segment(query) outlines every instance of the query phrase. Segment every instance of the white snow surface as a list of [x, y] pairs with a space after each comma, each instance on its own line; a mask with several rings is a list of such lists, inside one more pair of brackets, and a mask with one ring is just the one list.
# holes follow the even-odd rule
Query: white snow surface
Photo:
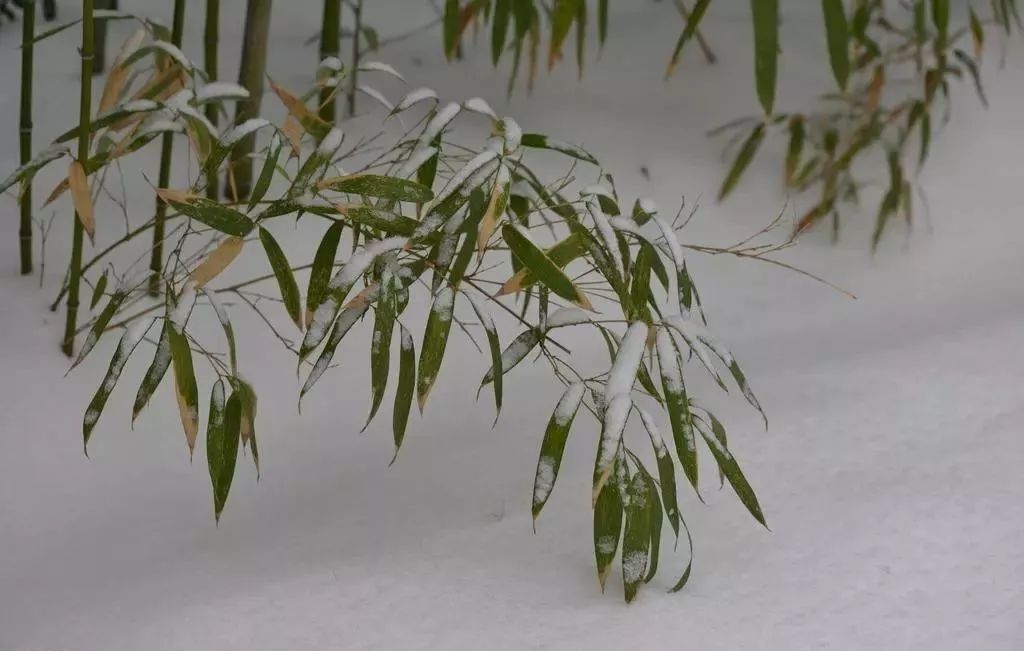
[[[296, 414], [295, 360], [243, 307], [231, 309], [243, 371], [260, 396], [257, 426], [262, 479], [242, 452], [220, 526], [214, 524], [202, 435], [192, 464], [184, 452], [170, 372], [131, 430], [131, 400], [153, 353], [147, 341], [131, 356], [91, 439], [88, 459], [81, 452], [81, 418], [119, 339], [109, 334], [71, 375], [57, 348], [63, 319], [45, 309], [60, 284], [70, 236], [70, 201], [64, 196], [37, 216], [58, 215], [47, 242], [45, 287], [18, 275], [15, 190], [0, 198], [0, 465], [0, 649], [146, 650], [409, 649], [566, 649], [841, 650], [1017, 651], [1024, 642], [1024, 485], [1019, 478], [1024, 449], [1024, 287], [1021, 278], [1020, 142], [1024, 142], [1024, 47], [1012, 41], [1001, 69], [997, 44], [983, 66], [991, 108], [982, 111], [967, 83], [953, 86], [955, 108], [919, 178], [928, 200], [909, 239], [895, 222], [875, 256], [866, 250], [879, 186], [865, 191], [865, 211], [844, 222], [839, 245], [830, 244], [828, 229], [807, 234], [781, 258], [853, 291], [856, 301], [781, 268], [685, 252], [715, 334], [737, 356], [769, 416], [768, 431], [738, 393], [718, 391], [693, 360], [686, 365], [688, 392], [729, 427], [729, 446], [758, 494], [772, 532], [758, 527], [717, 477], [701, 442], [702, 505], [677, 475], [681, 512], [694, 536], [695, 560], [690, 582], [680, 594], [666, 594], [686, 563], [685, 540], [674, 553], [671, 529], [665, 526], [659, 575], [626, 607], [617, 564], [602, 595], [594, 578], [589, 481], [599, 432], [588, 412], [577, 414], [556, 485], [533, 534], [530, 506], [540, 441], [561, 389], [544, 364], [523, 363], [505, 376], [503, 415], [492, 432], [493, 404], [471, 397], [487, 359], [454, 327], [445, 364], [424, 416], [412, 415], [400, 458], [389, 470], [393, 444], [387, 414], [359, 437], [368, 399], [367, 319], [348, 333], [328, 373]], [[681, 237], [685, 244], [739, 242], [784, 209], [791, 224], [813, 198], [783, 194], [779, 178], [785, 143], [769, 139], [728, 202], [712, 201], [726, 167], [706, 130], [738, 115], [757, 113], [746, 3], [713, 3], [702, 28], [720, 58], [709, 67], [691, 42], [673, 79], [662, 82], [663, 61], [682, 24], [670, 3], [613, 3], [609, 42], [579, 83], [571, 60], [505, 101], [509, 57], [495, 73], [484, 37], [465, 60], [445, 65], [437, 31], [418, 33], [381, 53], [415, 84], [434, 87], [445, 100], [479, 96], [530, 131], [581, 144], [604, 161], [625, 204], [649, 195], [671, 220], [682, 196], [700, 209]], [[818, 3], [785, 0], [779, 111], [804, 108], [809, 97], [832, 88]], [[75, 122], [77, 111], [77, 28], [38, 46], [36, 151]], [[319, 24], [319, 2], [275, 3], [270, 77], [292, 89], [309, 87], [317, 64], [315, 50], [302, 45]], [[18, 24], [0, 25], [1, 70], [0, 178], [17, 166]], [[381, 0], [366, 4], [366, 23], [396, 34], [434, 20], [430, 3]], [[152, 144], [127, 163], [133, 219], [151, 211], [159, 148]], [[238, 62], [244, 2], [224, 0], [221, 71], [229, 80]], [[608, 370], [601, 338], [583, 328], [557, 332], [589, 372]], [[269, 223], [290, 256], [311, 255], [320, 237], [304, 218], [297, 229], [288, 218]], [[97, 213], [98, 250], [124, 233], [120, 210], [108, 202]], [[257, 245], [235, 262], [225, 275], [267, 273]], [[419, 291], [404, 318], [419, 347], [427, 302]], [[171, 2], [133, 0], [129, 10], [170, 23]], [[213, 311], [198, 309], [188, 327], [222, 343]], [[57, 162], [36, 177], [37, 205], [67, 170]], [[184, 51], [200, 56], [203, 26], [198, 13], [187, 27]], [[187, 187], [185, 145], [178, 139], [172, 187]], [[128, 20], [109, 23], [111, 53], [135, 28]], [[214, 378], [198, 363], [203, 419]], [[266, 93], [266, 116], [279, 125], [285, 111]], [[505, 346], [520, 328], [505, 319], [497, 324]], [[641, 452], [646, 434], [632, 421], [627, 434]], [[584, 184], [597, 181], [597, 172], [580, 163], [575, 172]], [[61, 21], [75, 19], [76, 3], [62, 2]]]

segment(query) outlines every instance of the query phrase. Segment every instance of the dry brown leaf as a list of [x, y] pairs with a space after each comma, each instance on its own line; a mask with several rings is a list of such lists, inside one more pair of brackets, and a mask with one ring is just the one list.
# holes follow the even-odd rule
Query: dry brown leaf
[[189, 450], [190, 456], [192, 455], [198, 435], [198, 415], [194, 409], [188, 405], [186, 397], [182, 395], [178, 387], [177, 382], [175, 382], [175, 390], [180, 416]]
[[271, 79], [269, 83], [272, 89], [286, 107], [290, 115], [295, 117], [298, 121], [300, 126], [305, 129], [302, 125], [307, 122], [320, 123], [326, 128], [329, 126], [307, 107], [306, 104], [292, 94], [287, 90], [279, 86]]
[[299, 157], [301, 153], [302, 126], [294, 116], [288, 114], [283, 127], [283, 132], [289, 142], [291, 151], [290, 157]]
[[490, 198], [487, 210], [481, 221], [478, 232], [478, 239], [477, 243], [478, 259], [482, 258], [488, 242], [496, 230], [500, 215], [498, 215], [498, 205], [502, 202], [503, 188], [499, 183], [495, 183]]
[[201, 288], [225, 270], [239, 255], [244, 245], [244, 238], [238, 237], [230, 237], [221, 242], [191, 273], [190, 280], [197, 288]]
[[180, 203], [188, 203], [200, 197], [186, 190], [182, 190], [167, 188], [157, 188], [156, 193], [160, 199], [167, 203], [177, 202]]
[[866, 100], [869, 111], [873, 111], [878, 107], [880, 100], [885, 78], [884, 68], [880, 66], [875, 69], [869, 88]]
[[45, 207], [54, 201], [69, 189], [69, 182], [68, 178], [65, 178], [54, 188], [43, 203], [43, 207]]
[[83, 166], [79, 161], [73, 160], [69, 166], [68, 175], [69, 185], [76, 214], [90, 240], [94, 242], [95, 229], [93, 205], [88, 182]]

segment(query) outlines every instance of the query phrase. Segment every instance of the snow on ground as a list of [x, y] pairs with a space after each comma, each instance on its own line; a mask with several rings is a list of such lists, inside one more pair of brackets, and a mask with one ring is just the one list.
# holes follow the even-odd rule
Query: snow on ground
[[[67, 242], [66, 204], [48, 242], [46, 288], [16, 274], [15, 204], [5, 198], [0, 296], [0, 649], [528, 649], [555, 648], [850, 649], [1019, 649], [1024, 643], [1024, 487], [1019, 481], [1024, 411], [1024, 285], [1020, 284], [1022, 50], [1014, 47], [1002, 71], [990, 64], [987, 113], [965, 92], [922, 177], [931, 206], [930, 229], [922, 222], [910, 240], [890, 236], [876, 257], [866, 253], [866, 227], [850, 227], [839, 247], [810, 234], [785, 258], [855, 292], [856, 302], [789, 273], [741, 261], [690, 258], [716, 331], [736, 352], [770, 417], [767, 434], [741, 399], [714, 402], [732, 432], [730, 441], [759, 493], [772, 533], [757, 528], [730, 492], [707, 489], [708, 506], [686, 496], [681, 504], [696, 541], [693, 579], [681, 594], [664, 594], [685, 561], [682, 553], [663, 559], [663, 573], [627, 608], [615, 578], [602, 596], [592, 570], [588, 477], [597, 432], [576, 428], [554, 493], [533, 535], [528, 510], [540, 433], [559, 393], [542, 368], [521, 367], [508, 377], [505, 414], [492, 432], [489, 401], [473, 405], [474, 382], [487, 363], [463, 341], [456, 346], [423, 418], [414, 418], [401, 457], [391, 469], [387, 418], [358, 435], [367, 407], [365, 346], [347, 340], [343, 365], [328, 374], [296, 415], [291, 361], [259, 327], [238, 325], [241, 349], [259, 350], [264, 360], [245, 369], [260, 393], [263, 476], [258, 485], [250, 463], [240, 463], [224, 519], [214, 527], [203, 450], [190, 465], [167, 385], [131, 432], [127, 424], [131, 388], [119, 387], [95, 433], [89, 459], [80, 452], [80, 417], [110, 353], [110, 341], [69, 378], [57, 347], [61, 319], [45, 310], [59, 281]], [[667, 210], [682, 195], [712, 197], [722, 172], [718, 146], [703, 130], [755, 108], [742, 6], [711, 16], [707, 31], [723, 61], [707, 68], [693, 51], [673, 82], [661, 84], [662, 63], [678, 27], [667, 5], [637, 5], [616, 12], [619, 33], [579, 84], [568, 66], [505, 103], [504, 76], [481, 64], [441, 65], [436, 32], [406, 40], [384, 55], [411, 80], [456, 101], [477, 95], [530, 129], [586, 144], [608, 164], [625, 196], [649, 195]], [[773, 159], [761, 155], [738, 195], [720, 206], [707, 199], [688, 236], [691, 241], [726, 243], [757, 228], [783, 206]], [[316, 30], [317, 3], [308, 0], [276, 6], [271, 75], [295, 89], [309, 80], [316, 54], [302, 42]], [[49, 44], [40, 64], [38, 134], [56, 134], [73, 118], [78, 83], [73, 38]], [[783, 94], [801, 97], [829, 82], [816, 20], [787, 4]], [[16, 161], [16, 28], [6, 25], [0, 35], [7, 63], [0, 72], [0, 164], [7, 171]], [[430, 18], [430, 9], [406, 0], [368, 2], [368, 21], [412, 26]], [[225, 3], [224, 68], [235, 69], [243, 2]], [[122, 4], [167, 15], [171, 3], [139, 0]], [[117, 211], [97, 216], [101, 231], [118, 229]], [[192, 19], [185, 50], [197, 51], [200, 25]], [[140, 182], [129, 191], [145, 207], [151, 191]], [[124, 377], [137, 377], [146, 360], [134, 359]], [[155, 175], [155, 156], [139, 165]], [[599, 341], [579, 343], [601, 354]], [[53, 170], [36, 187], [57, 181]]]

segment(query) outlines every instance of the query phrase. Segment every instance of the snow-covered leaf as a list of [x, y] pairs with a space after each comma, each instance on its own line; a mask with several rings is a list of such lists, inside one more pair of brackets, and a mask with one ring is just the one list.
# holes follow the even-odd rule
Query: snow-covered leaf
[[542, 283], [557, 295], [575, 303], [586, 309], [594, 309], [586, 295], [576, 287], [555, 263], [520, 229], [516, 225], [506, 224], [502, 229], [503, 238], [518, 260]]
[[395, 448], [392, 464], [396, 458], [404, 439], [416, 383], [416, 369], [415, 346], [412, 334], [400, 323], [400, 343], [399, 374], [393, 410], [393, 437]]
[[87, 408], [83, 420], [83, 444], [86, 449], [94, 427], [100, 416], [110, 395], [114, 388], [128, 359], [153, 323], [155, 319], [143, 319], [125, 331], [112, 357], [105, 376]]
[[455, 290], [450, 287], [443, 287], [435, 297], [428, 318], [420, 354], [417, 384], [417, 399], [421, 413], [432, 388], [436, 381], [443, 359], [453, 317]]
[[433, 193], [430, 188], [424, 186], [414, 181], [398, 178], [373, 174], [355, 174], [349, 176], [325, 179], [318, 184], [321, 189], [326, 189], [368, 197], [375, 197], [398, 201], [406, 201], [420, 203], [427, 202], [433, 198]]
[[533, 490], [532, 513], [534, 520], [539, 516], [551, 493], [557, 478], [570, 428], [584, 396], [585, 388], [584, 383], [574, 383], [566, 388], [558, 402], [549, 420], [541, 446], [535, 477]]

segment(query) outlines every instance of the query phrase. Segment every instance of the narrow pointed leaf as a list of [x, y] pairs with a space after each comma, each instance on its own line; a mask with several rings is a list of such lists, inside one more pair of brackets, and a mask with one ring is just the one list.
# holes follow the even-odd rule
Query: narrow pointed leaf
[[756, 520], [764, 526], [767, 526], [760, 506], [755, 493], [743, 473], [738, 463], [728, 449], [713, 433], [709, 432], [707, 426], [698, 420], [697, 427], [712, 453], [720, 469], [742, 503]]
[[95, 232], [94, 209], [88, 182], [83, 165], [78, 160], [74, 160], [69, 164], [68, 179], [77, 220], [81, 222], [84, 229], [91, 241], [95, 239]]
[[197, 288], [202, 288], [227, 268], [237, 257], [241, 253], [244, 243], [244, 238], [238, 237], [229, 237], [220, 243], [191, 273], [190, 280]]
[[679, 353], [666, 328], [662, 327], [658, 331], [656, 339], [656, 347], [665, 400], [666, 409], [668, 413], [677, 455], [686, 476], [692, 486], [699, 495], [698, 476], [698, 466], [695, 436], [689, 409], [689, 405], [682, 374], [682, 366]]
[[169, 344], [175, 381], [175, 391], [179, 409], [179, 413], [190, 454], [193, 452], [198, 433], [198, 389], [193, 366], [192, 353], [184, 333], [172, 325], [168, 329]]
[[520, 230], [515, 225], [507, 224], [502, 228], [503, 238], [512, 251], [522, 264], [538, 277], [539, 281], [557, 295], [578, 304], [586, 309], [592, 309], [592, 305], [586, 295], [576, 287], [555, 263]]
[[453, 316], [455, 293], [451, 287], [443, 287], [435, 297], [429, 314], [420, 355], [417, 385], [417, 397], [419, 408], [423, 410], [431, 390], [435, 382], [442, 363]]
[[832, 70], [840, 89], [845, 90], [849, 73], [849, 34], [844, 4], [843, 0], [822, 0], [822, 4], [830, 61]]
[[228, 235], [243, 237], [249, 234], [256, 225], [250, 219], [240, 212], [217, 202], [205, 198], [192, 196], [185, 197], [160, 189], [158, 193], [164, 201], [168, 203], [177, 211], [218, 231]]
[[271, 233], [263, 228], [259, 228], [259, 237], [279, 286], [280, 293], [286, 309], [292, 320], [301, 331], [303, 328], [300, 292], [290, 265], [283, 251]]
[[155, 319], [147, 319], [135, 324], [123, 334], [109, 364], [105, 377], [94, 395], [87, 408], [83, 420], [83, 444], [86, 449], [92, 432], [102, 412], [109, 397], [115, 386], [128, 359], [153, 323]]
[[382, 198], [390, 200], [423, 203], [431, 200], [434, 196], [430, 188], [414, 181], [398, 178], [373, 174], [356, 174], [350, 176], [330, 179], [326, 179], [319, 184], [320, 188], [368, 197]]
[[386, 291], [381, 297], [377, 304], [370, 350], [371, 384], [371, 408], [364, 429], [368, 426], [376, 414], [383, 399], [390, 368], [390, 348], [396, 317], [395, 297]]
[[395, 449], [393, 463], [403, 443], [415, 388], [416, 372], [415, 345], [412, 334], [400, 323], [400, 351], [398, 384], [396, 390], [393, 412], [393, 434]]
[[495, 422], [501, 412], [503, 387], [502, 353], [495, 323], [484, 305], [479, 302], [472, 294], [466, 294], [486, 334], [491, 358], [491, 369], [493, 380], [493, 390], [495, 405]]
[[601, 492], [594, 507], [593, 524], [593, 537], [597, 574], [600, 585], [603, 592], [608, 572], [617, 552], [622, 532], [622, 525], [623, 507], [618, 490], [608, 490]]
[[776, 87], [777, 63], [779, 44], [778, 38], [779, 22], [778, 0], [750, 0], [754, 31], [755, 77], [758, 98], [766, 114], [770, 115], [773, 111]]
[[540, 342], [541, 334], [537, 329], [531, 328], [520, 333], [502, 352], [500, 360], [500, 367], [492, 366], [482, 379], [481, 386], [485, 385], [493, 381], [500, 375], [506, 374], [523, 360]]
[[133, 406], [132, 419], [133, 423], [149, 401], [171, 364], [170, 338], [169, 331], [170, 327], [169, 322], [165, 322], [153, 359], [140, 384]]
[[533, 490], [532, 509], [532, 517], [536, 520], [550, 496], [557, 478], [569, 432], [585, 392], [585, 384], [576, 383], [569, 386], [561, 396], [549, 420], [541, 446], [535, 477]]
[[242, 405], [238, 392], [234, 392], [225, 402], [224, 395], [223, 381], [218, 380], [211, 396], [211, 411], [207, 434], [207, 460], [213, 491], [215, 518], [218, 522], [225, 506], [235, 470], [240, 434]]
[[719, 191], [718, 200], [723, 200], [733, 189], [743, 173], [752, 160], [764, 138], [764, 124], [757, 124], [743, 144]]
[[315, 253], [308, 285], [306, 299], [306, 323], [310, 324], [313, 313], [327, 295], [328, 286], [333, 272], [334, 263], [344, 226], [342, 221], [332, 223], [325, 233]]
[[109, 323], [127, 297], [127, 293], [123, 291], [115, 291], [101, 313], [97, 316], [89, 333], [78, 355], [74, 361], [69, 371], [79, 365], [92, 350], [95, 346], [106, 329]]

